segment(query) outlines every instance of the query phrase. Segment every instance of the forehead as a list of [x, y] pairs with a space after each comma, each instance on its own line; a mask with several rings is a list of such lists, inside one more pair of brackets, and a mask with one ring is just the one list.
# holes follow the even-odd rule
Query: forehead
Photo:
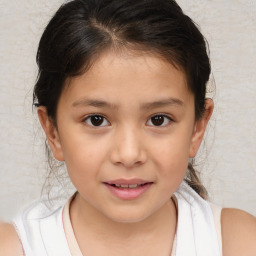
[[70, 99], [84, 95], [89, 95], [111, 99], [119, 95], [121, 100], [121, 95], [125, 94], [127, 98], [133, 96], [134, 99], [142, 100], [147, 98], [149, 101], [158, 95], [160, 97], [169, 96], [179, 98], [183, 101], [192, 96], [188, 88], [184, 72], [162, 58], [154, 54], [148, 53], [141, 53], [126, 51], [119, 52], [107, 51], [101, 55], [85, 73], [77, 77], [70, 79], [68, 85], [64, 90], [63, 94]]

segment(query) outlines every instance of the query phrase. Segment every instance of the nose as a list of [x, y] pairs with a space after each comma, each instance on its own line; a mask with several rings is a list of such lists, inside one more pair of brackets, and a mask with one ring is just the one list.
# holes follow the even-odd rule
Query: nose
[[141, 134], [135, 129], [130, 129], [127, 127], [122, 129], [121, 129], [115, 134], [115, 138], [113, 138], [112, 143], [113, 146], [111, 152], [111, 159], [112, 163], [116, 165], [120, 165], [126, 168], [133, 168], [133, 167], [141, 165], [145, 163], [147, 159], [147, 155], [146, 150], [144, 147], [143, 139]]

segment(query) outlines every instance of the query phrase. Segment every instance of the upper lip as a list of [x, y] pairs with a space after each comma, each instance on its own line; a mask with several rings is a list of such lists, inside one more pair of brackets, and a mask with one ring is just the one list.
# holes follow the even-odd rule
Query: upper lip
[[112, 185], [110, 184], [126, 185], [133, 185], [137, 184], [139, 185], [147, 183], [152, 183], [152, 182], [145, 180], [136, 178], [134, 179], [120, 179], [112, 180], [104, 182], [105, 183], [109, 184]]

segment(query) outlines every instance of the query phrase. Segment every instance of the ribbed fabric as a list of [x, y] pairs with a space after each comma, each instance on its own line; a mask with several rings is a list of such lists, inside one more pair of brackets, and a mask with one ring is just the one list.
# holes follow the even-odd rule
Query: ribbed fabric
[[[69, 213], [69, 203], [71, 199], [64, 206], [58, 206], [53, 210], [49, 210], [43, 202], [34, 203], [25, 209], [14, 221], [15, 226], [23, 246], [24, 250], [26, 256], [83, 256], [76, 241], [70, 220]], [[171, 256], [221, 256], [221, 243], [220, 222], [221, 208], [212, 207], [216, 210], [212, 210], [210, 204], [204, 200], [186, 184], [183, 182], [177, 191], [174, 195], [177, 201], [178, 215], [177, 231]]]

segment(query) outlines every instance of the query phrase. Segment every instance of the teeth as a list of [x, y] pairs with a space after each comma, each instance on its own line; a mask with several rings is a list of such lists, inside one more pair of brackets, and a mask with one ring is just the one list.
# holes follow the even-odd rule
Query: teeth
[[129, 185], [129, 188], [135, 188], [139, 186], [138, 184], [132, 184], [134, 185]]
[[119, 187], [124, 188], [136, 188], [141, 185], [137, 184], [130, 184], [132, 185], [128, 184], [114, 184], [115, 186], [121, 188]]

